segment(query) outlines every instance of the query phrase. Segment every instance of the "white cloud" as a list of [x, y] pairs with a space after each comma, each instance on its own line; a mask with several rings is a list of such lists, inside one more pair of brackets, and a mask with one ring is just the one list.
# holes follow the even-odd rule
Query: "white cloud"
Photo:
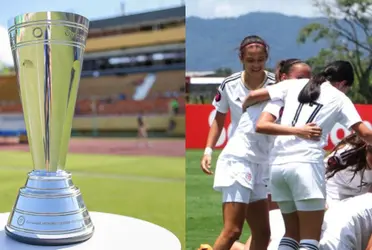
[[[306, 17], [310, 17], [321, 16], [318, 9], [313, 6], [313, 0], [243, 0], [190, 0], [186, 2], [186, 16], [196, 16], [204, 18], [212, 18], [235, 17], [251, 12], [275, 12], [290, 15], [294, 15]], [[326, 0], [329, 1], [333, 0]]]
[[7, 29], [4, 27], [0, 26], [0, 62], [8, 66], [13, 66], [13, 61], [9, 38]]

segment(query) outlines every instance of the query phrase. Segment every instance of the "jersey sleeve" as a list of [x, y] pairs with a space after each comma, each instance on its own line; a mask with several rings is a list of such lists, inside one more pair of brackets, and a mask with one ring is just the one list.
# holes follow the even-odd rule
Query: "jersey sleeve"
[[354, 105], [349, 98], [345, 96], [345, 98], [343, 98], [343, 100], [341, 108], [341, 116], [339, 122], [339, 123], [343, 125], [349, 129], [355, 124], [359, 122], [362, 122], [362, 120], [359, 114]]
[[229, 110], [228, 94], [227, 93], [225, 82], [223, 82], [218, 88], [212, 104], [218, 112], [223, 113], [227, 113]]
[[284, 102], [280, 100], [275, 100], [277, 101], [269, 101], [263, 110], [263, 112], [267, 112], [271, 114], [276, 117], [276, 119], [280, 118], [282, 110], [282, 109], [284, 106]]
[[279, 83], [268, 86], [266, 88], [269, 94], [271, 100], [284, 100], [285, 96], [286, 97], [289, 87], [290, 89], [291, 83], [294, 81], [288, 80], [284, 80], [286, 81], [279, 82]]

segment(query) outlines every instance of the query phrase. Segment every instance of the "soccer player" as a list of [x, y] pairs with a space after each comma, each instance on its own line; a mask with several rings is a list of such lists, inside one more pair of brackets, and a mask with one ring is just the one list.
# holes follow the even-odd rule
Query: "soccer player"
[[148, 137], [146, 125], [144, 119], [144, 112], [141, 111], [138, 115], [137, 118], [138, 136], [138, 142], [137, 146], [141, 147], [143, 146], [150, 147], [150, 145], [148, 141]]
[[[268, 162], [269, 150], [272, 145], [272, 137], [255, 133], [255, 123], [265, 106], [265, 102], [258, 106], [252, 107], [243, 113], [235, 132], [219, 156], [217, 163], [214, 184], [214, 188], [218, 191], [222, 191], [224, 208], [227, 206], [233, 206], [234, 210], [224, 210], [224, 228], [221, 235], [229, 239], [230, 244], [238, 239], [241, 233], [245, 219], [250, 226], [252, 238], [251, 245], [251, 249], [266, 249], [270, 239], [269, 215], [267, 199], [267, 184], [269, 177], [269, 167]], [[309, 66], [297, 59], [289, 59], [280, 62], [278, 66], [278, 74], [281, 78], [310, 76], [311, 72]], [[316, 139], [320, 134], [322, 130], [311, 127], [305, 126], [302, 128], [294, 128], [293, 133], [300, 136], [306, 136], [315, 131]], [[229, 233], [228, 229], [234, 232]]]
[[[325, 159], [327, 182], [327, 205], [328, 209], [325, 214], [320, 242], [320, 249], [330, 250], [345, 249], [366, 249], [372, 230], [371, 216], [372, 210], [371, 194], [369, 194], [372, 182], [370, 181], [372, 161], [372, 149], [354, 133], [352, 133], [337, 144], [330, 154]], [[280, 241], [285, 232], [284, 222], [279, 209], [273, 209], [270, 213], [271, 242], [268, 249], [271, 250], [278, 249]], [[244, 250], [244, 244], [236, 242], [231, 250]], [[246, 248], [249, 247], [250, 241], [246, 242]], [[354, 199], [356, 196], [361, 198]]]
[[305, 78], [308, 79], [311, 77], [311, 70], [310, 66], [301, 60], [296, 58], [292, 58], [290, 59], [282, 60], [278, 63], [276, 68], [275, 71], [275, 77], [277, 82], [278, 82], [289, 79], [301, 79]]
[[[268, 46], [264, 40], [257, 36], [248, 36], [243, 39], [239, 48], [239, 58], [243, 66], [243, 71], [238, 72], [226, 78], [219, 88], [216, 96], [213, 102], [217, 112], [209, 132], [206, 148], [201, 163], [202, 170], [207, 174], [213, 174], [210, 169], [212, 149], [216, 143], [224, 124], [226, 113], [230, 110], [232, 121], [232, 133], [234, 134], [242, 113], [242, 103], [250, 91], [256, 89], [275, 83], [275, 77], [273, 73], [265, 71], [265, 64], [268, 58]], [[230, 249], [235, 240], [239, 238], [244, 221], [247, 207], [246, 201], [246, 197], [240, 196], [249, 185], [254, 182], [253, 176], [249, 177], [247, 173], [240, 172], [236, 178], [241, 180], [236, 182], [230, 178], [222, 178], [228, 172], [233, 173], [239, 169], [242, 171], [250, 166], [245, 166], [245, 162], [232, 162], [220, 160], [218, 164], [218, 172], [215, 177], [214, 188], [218, 189], [222, 192], [223, 200], [224, 228], [214, 244], [213, 250]], [[260, 201], [262, 195], [256, 199], [258, 206], [268, 206], [265, 202]], [[261, 235], [267, 243], [269, 239], [270, 234], [268, 231]], [[254, 233], [255, 228], [254, 221], [251, 225]], [[262, 222], [265, 226], [269, 223]], [[262, 227], [259, 223], [255, 223], [259, 226]], [[252, 209], [257, 209], [253, 205]], [[253, 214], [248, 212], [248, 216]]]
[[266, 42], [258, 36], [252, 35], [244, 38], [241, 43], [239, 49], [239, 59], [243, 66], [243, 70], [235, 73], [225, 79], [219, 87], [213, 102], [216, 111], [217, 111], [209, 132], [205, 150], [201, 162], [201, 169], [207, 174], [211, 175], [212, 173], [210, 169], [212, 151], [220, 135], [224, 125], [226, 115], [230, 110], [232, 130], [233, 135], [242, 114], [242, 104], [249, 91], [260, 88], [266, 84], [273, 83], [275, 82], [275, 75], [272, 73], [265, 70], [265, 65], [268, 58], [268, 50], [269, 48]]
[[372, 147], [368, 145], [356, 134], [352, 133], [339, 142], [325, 160], [327, 182], [326, 180], [327, 202], [328, 207], [330, 207], [334, 204], [342, 200], [367, 193], [372, 187]]
[[[326, 137], [336, 122], [354, 130], [362, 139], [372, 143], [372, 132], [362, 121], [352, 102], [345, 94], [352, 85], [354, 78], [354, 72], [350, 63], [346, 61], [335, 61], [328, 65], [318, 74], [314, 76], [309, 80], [305, 79], [287, 80], [260, 90], [250, 92], [248, 97], [243, 105], [248, 106], [258, 102], [270, 99], [277, 102], [272, 102], [267, 105], [256, 125], [256, 131], [263, 134], [279, 135], [275, 140], [274, 146], [271, 152], [271, 178], [270, 189], [273, 201], [277, 202], [284, 218], [286, 232], [279, 246], [279, 250], [296, 249], [318, 249], [325, 207], [325, 200], [326, 192], [325, 187], [324, 152], [323, 148], [326, 143]], [[323, 135], [320, 141], [313, 141], [291, 136], [281, 136], [290, 134], [289, 128], [301, 126], [308, 123], [315, 123], [323, 129]], [[280, 124], [275, 124], [277, 113], [270, 110], [273, 108], [285, 104]]]

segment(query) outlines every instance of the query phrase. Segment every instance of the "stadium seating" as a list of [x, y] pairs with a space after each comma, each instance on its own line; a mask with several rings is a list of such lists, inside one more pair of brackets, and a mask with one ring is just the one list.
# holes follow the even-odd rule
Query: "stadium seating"
[[1, 88], [0, 94], [0, 98], [1, 102], [10, 102], [19, 101], [19, 95], [18, 91], [17, 80], [15, 75], [12, 75], [8, 76], [1, 76], [0, 79], [0, 90]]
[[[172, 98], [156, 98], [158, 99], [150, 100], [137, 101], [133, 100], [122, 100], [116, 101], [112, 103], [106, 103], [98, 100], [95, 104], [88, 100], [83, 100], [78, 103], [77, 115], [83, 115], [90, 114], [94, 112], [100, 115], [115, 115], [119, 114], [134, 115], [143, 112], [149, 114], [160, 114], [169, 113], [169, 103]], [[181, 96], [176, 98], [178, 100], [180, 107], [179, 112], [184, 114], [185, 107], [185, 103], [184, 98], [185, 97]]]
[[[88, 97], [95, 96], [99, 98], [104, 98], [116, 96], [120, 94], [125, 94], [127, 99], [131, 99], [132, 95], [135, 93], [136, 87], [140, 85], [147, 75], [148, 74], [132, 74], [134, 75], [118, 76], [104, 76], [95, 78], [95, 77], [82, 78], [80, 82], [79, 93], [79, 99], [84, 99]], [[175, 92], [179, 92], [184, 83], [184, 71], [166, 71], [162, 72], [155, 73], [156, 78], [155, 82], [148, 96], [159, 96], [158, 93]]]
[[86, 47], [86, 52], [106, 51], [109, 50], [120, 49], [124, 47], [128, 48], [155, 45], [172, 43], [173, 42], [180, 42], [184, 40], [185, 34], [185, 27], [184, 25], [180, 27], [170, 28], [164, 30], [139, 32], [133, 33], [129, 36], [127, 34], [110, 36], [101, 37], [88, 39]]
[[[98, 129], [124, 130], [129, 120], [128, 130], [137, 130], [137, 115], [143, 112], [149, 119], [149, 128], [156, 130], [168, 131], [168, 126], [170, 119], [176, 119], [178, 124], [174, 133], [184, 135], [185, 103], [183, 93], [185, 74], [184, 70], [185, 58], [185, 29], [184, 6], [169, 9], [131, 15], [127, 15], [92, 21], [90, 25], [89, 34], [86, 45], [84, 62], [75, 111], [74, 129], [88, 130], [94, 127], [92, 119], [100, 121]], [[19, 114], [23, 111], [19, 96], [16, 75], [0, 76], [0, 114]], [[9, 131], [7, 127], [0, 128], [0, 138], [17, 137], [24, 141], [26, 131]], [[175, 98], [179, 101], [179, 115], [174, 117], [171, 112], [170, 101]]]
[[128, 96], [132, 95], [134, 92], [137, 84], [142, 82], [146, 75], [147, 74], [132, 74], [134, 75], [120, 76], [109, 76], [82, 78], [80, 82], [79, 91], [79, 99], [93, 96], [100, 97], [108, 97], [122, 93]]
[[184, 86], [185, 76], [185, 75], [184, 71], [180, 70], [181, 71], [173, 71], [161, 72], [157, 73], [157, 80], [154, 85], [149, 94], [149, 96], [153, 96], [158, 94], [157, 93], [178, 92], [179, 92], [181, 87]]

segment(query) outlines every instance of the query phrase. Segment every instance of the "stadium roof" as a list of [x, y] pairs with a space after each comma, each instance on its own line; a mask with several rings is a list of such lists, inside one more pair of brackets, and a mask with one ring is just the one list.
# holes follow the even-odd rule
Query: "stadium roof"
[[178, 7], [160, 10], [143, 13], [136, 14], [130, 15], [125, 15], [112, 18], [97, 20], [90, 22], [90, 29], [100, 29], [111, 28], [115, 26], [131, 26], [142, 23], [150, 22], [154, 22], [158, 20], [175, 19], [185, 18], [185, 6], [180, 6], [182, 7]]
[[215, 71], [197, 71], [191, 72], [193, 71], [189, 71], [184, 74], [188, 77], [203, 77], [215, 74]]

